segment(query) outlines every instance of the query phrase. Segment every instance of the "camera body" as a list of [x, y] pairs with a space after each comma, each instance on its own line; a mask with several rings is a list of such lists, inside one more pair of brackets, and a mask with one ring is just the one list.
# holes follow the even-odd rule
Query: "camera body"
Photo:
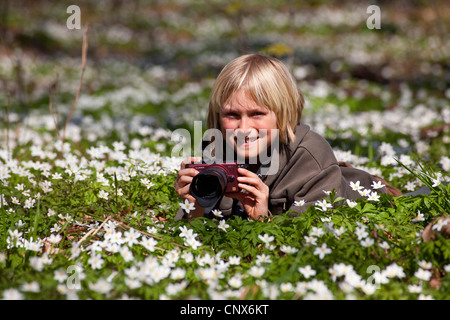
[[[186, 164], [186, 168], [193, 168], [200, 172], [197, 176], [206, 176], [204, 177], [212, 176], [216, 177], [223, 186], [223, 193], [231, 193], [240, 191], [238, 184], [237, 177], [241, 175], [239, 175], [237, 169], [240, 168], [246, 168], [249, 166], [246, 164], [239, 164], [235, 162], [231, 163], [215, 163], [207, 164], [203, 163], [199, 164]], [[207, 184], [209, 182], [206, 177], [203, 183]], [[214, 190], [214, 186], [209, 186]], [[205, 184], [205, 188], [207, 187]]]

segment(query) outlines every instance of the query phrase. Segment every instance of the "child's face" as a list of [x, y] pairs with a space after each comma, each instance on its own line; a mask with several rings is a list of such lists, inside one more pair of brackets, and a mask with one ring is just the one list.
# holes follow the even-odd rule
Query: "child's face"
[[272, 130], [277, 129], [276, 117], [275, 113], [267, 108], [260, 106], [250, 98], [246, 96], [245, 91], [241, 90], [233, 94], [226, 105], [223, 108], [220, 115], [221, 121], [222, 133], [224, 136], [227, 144], [232, 145], [239, 157], [247, 159], [251, 158], [255, 158], [262, 152], [270, 147], [272, 140]]

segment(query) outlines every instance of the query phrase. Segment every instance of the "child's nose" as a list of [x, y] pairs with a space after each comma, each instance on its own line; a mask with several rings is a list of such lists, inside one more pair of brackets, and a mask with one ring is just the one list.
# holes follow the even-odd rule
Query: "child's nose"
[[249, 131], [250, 131], [250, 122], [248, 118], [244, 116], [240, 118], [239, 128], [241, 132], [246, 133]]

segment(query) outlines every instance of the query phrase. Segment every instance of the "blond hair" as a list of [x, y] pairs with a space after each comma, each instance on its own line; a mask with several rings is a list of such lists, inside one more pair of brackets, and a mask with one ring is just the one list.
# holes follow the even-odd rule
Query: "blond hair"
[[287, 144], [295, 139], [294, 130], [301, 118], [304, 102], [303, 96], [298, 89], [295, 81], [285, 65], [280, 60], [258, 54], [249, 54], [238, 57], [227, 64], [220, 73], [215, 82], [212, 91], [209, 104], [209, 109], [207, 121], [207, 129], [214, 128], [222, 130], [220, 119], [220, 112], [234, 93], [241, 89], [259, 105], [267, 108], [276, 114], [280, 143]]

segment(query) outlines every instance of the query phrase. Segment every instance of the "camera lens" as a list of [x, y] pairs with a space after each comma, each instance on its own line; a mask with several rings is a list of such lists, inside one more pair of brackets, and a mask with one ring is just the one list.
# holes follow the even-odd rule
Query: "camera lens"
[[224, 170], [220, 168], [214, 167], [201, 172], [195, 176], [192, 182], [193, 188], [193, 192], [199, 197], [221, 196], [224, 192], [226, 188], [227, 180], [227, 176]]
[[222, 168], [218, 167], [211, 167], [197, 174], [193, 179], [190, 186], [190, 192], [192, 196], [196, 199], [201, 206], [206, 208], [210, 208], [214, 207], [216, 203], [220, 200], [224, 193], [226, 189], [227, 183], [227, 174]]

